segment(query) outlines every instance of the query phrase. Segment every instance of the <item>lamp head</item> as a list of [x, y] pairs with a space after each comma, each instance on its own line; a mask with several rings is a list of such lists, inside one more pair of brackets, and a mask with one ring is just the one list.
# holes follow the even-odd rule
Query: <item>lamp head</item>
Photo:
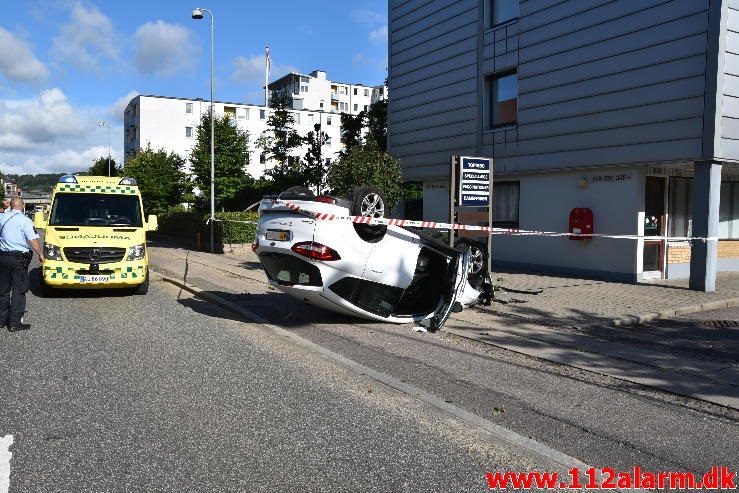
[[192, 12], [192, 18], [198, 20], [203, 19], [204, 15], [203, 16], [203, 11], [199, 8], [195, 8]]
[[100, 125], [101, 127], [106, 125], [106, 122], [104, 121], [99, 121], [98, 123], [99, 127]]

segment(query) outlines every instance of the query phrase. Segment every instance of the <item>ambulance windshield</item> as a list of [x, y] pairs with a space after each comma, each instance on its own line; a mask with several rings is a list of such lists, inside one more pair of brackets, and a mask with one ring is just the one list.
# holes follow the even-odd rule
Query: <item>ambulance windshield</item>
[[134, 195], [93, 194], [82, 193], [61, 193], [56, 194], [49, 223], [50, 226], [89, 226], [93, 227], [100, 226], [142, 227], [142, 219], [139, 198]]

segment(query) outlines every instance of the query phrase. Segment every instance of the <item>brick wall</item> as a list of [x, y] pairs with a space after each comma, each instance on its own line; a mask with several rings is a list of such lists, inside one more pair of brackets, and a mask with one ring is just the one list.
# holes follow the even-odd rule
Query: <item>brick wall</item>
[[[689, 263], [691, 256], [691, 250], [689, 245], [675, 245], [668, 247], [667, 263], [670, 264]], [[723, 241], [719, 241], [718, 248], [718, 258], [739, 258], [739, 240], [727, 240]]]

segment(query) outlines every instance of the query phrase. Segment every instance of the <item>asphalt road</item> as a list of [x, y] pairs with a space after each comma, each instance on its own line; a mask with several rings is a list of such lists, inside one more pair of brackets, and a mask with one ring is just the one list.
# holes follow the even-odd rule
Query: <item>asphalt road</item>
[[18, 333], [0, 332], [0, 436], [13, 435], [10, 492], [195, 491], [381, 491], [487, 491], [485, 471], [542, 469], [549, 467], [491, 439], [432, 407], [350, 371], [257, 325], [235, 320], [233, 316], [162, 281], [154, 282], [147, 297], [73, 292], [42, 300], [30, 292], [27, 319], [33, 329]]
[[[715, 464], [739, 469], [739, 412], [562, 365], [553, 364], [442, 333], [432, 334], [413, 334], [408, 327], [374, 323], [343, 317], [310, 307], [265, 285], [256, 270], [245, 277], [211, 268], [194, 258], [186, 263], [187, 280], [210, 292], [245, 307], [273, 323], [371, 368], [396, 377], [459, 407], [594, 466], [627, 470], [637, 465], [652, 470], [679, 470], [703, 473]], [[182, 269], [183, 259], [163, 250], [150, 252], [158, 269]]]

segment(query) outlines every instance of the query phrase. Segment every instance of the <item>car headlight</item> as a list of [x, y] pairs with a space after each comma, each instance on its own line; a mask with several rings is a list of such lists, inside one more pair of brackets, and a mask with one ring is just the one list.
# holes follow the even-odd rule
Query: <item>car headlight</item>
[[129, 251], [126, 260], [130, 261], [143, 259], [145, 252], [145, 244], [140, 244], [129, 247]]
[[44, 243], [44, 255], [45, 259], [52, 260], [56, 260], [61, 261], [62, 259], [59, 247], [55, 245], [47, 243]]

